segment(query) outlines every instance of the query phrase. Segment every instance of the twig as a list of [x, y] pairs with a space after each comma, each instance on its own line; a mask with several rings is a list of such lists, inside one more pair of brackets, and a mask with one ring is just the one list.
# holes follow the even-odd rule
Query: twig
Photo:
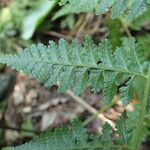
[[91, 106], [85, 101], [79, 97], [75, 96], [72, 92], [73, 91], [68, 90], [66, 93], [73, 99], [79, 103], [87, 110], [91, 113], [95, 115], [99, 118], [104, 122], [106, 122], [115, 130], [116, 130], [114, 122], [113, 122], [107, 118], [101, 113], [99, 113], [96, 109]]
[[77, 31], [76, 36], [78, 39], [85, 28], [88, 23], [88, 21], [91, 17], [91, 13], [88, 13], [85, 17], [85, 19], [81, 25], [80, 26], [78, 30]]
[[123, 28], [127, 34], [130, 39], [132, 36], [129, 29], [128, 28], [127, 24], [126, 24], [122, 18], [120, 18], [121, 23]]
[[115, 98], [110, 104], [105, 107], [101, 109], [95, 114], [94, 114], [91, 116], [86, 120], [85, 120], [83, 124], [86, 125], [93, 120], [96, 119], [99, 114], [104, 112], [114, 105], [116, 101]]
[[83, 22], [85, 18], [85, 14], [81, 15], [80, 15], [78, 20], [75, 25], [74, 29], [76, 29], [80, 27]]
[[67, 40], [73, 40], [74, 38], [70, 36], [66, 35], [53, 31], [43, 31], [45, 32], [41, 32], [44, 33], [46, 35], [48, 35], [60, 38], [65, 38]]

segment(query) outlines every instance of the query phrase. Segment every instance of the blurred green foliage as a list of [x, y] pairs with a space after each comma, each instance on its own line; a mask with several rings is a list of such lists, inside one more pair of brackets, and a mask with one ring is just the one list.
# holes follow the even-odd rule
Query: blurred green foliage
[[43, 0], [37, 0], [36, 2], [33, 0], [22, 0], [20, 3], [20, 0], [9, 1], [6, 7], [0, 7], [0, 21], [1, 19], [0, 26], [0, 51], [6, 52], [11, 52], [14, 50], [19, 49], [19, 50], [23, 47], [28, 47], [32, 42], [28, 40], [33, 36], [33, 35], [38, 26], [43, 22], [47, 15], [48, 15], [58, 2], [58, 0], [51, 1], [47, 0], [43, 2]]
[[[32, 120], [30, 119], [26, 119], [28, 120], [25, 120], [21, 126], [22, 129], [30, 130], [34, 130], [34, 125], [33, 127]], [[32, 132], [21, 131], [21, 135], [25, 137], [28, 136], [29, 136], [33, 137], [35, 134], [36, 133]]]
[[150, 23], [150, 7], [144, 14], [136, 18], [131, 24], [131, 28], [133, 28], [135, 30], [139, 30], [143, 27], [145, 26], [143, 25], [149, 25]]
[[69, 30], [73, 30], [75, 22], [75, 16], [73, 15], [70, 15], [66, 16], [67, 17], [63, 20], [62, 20], [61, 24], [61, 28], [64, 29], [65, 28], [69, 28]]
[[123, 35], [121, 32], [121, 23], [119, 19], [115, 19], [113, 20], [111, 19], [107, 19], [106, 21], [106, 25], [108, 28], [109, 38], [112, 44], [114, 50], [117, 46], [120, 46], [121, 44], [121, 39]]
[[0, 26], [0, 51], [6, 52], [11, 52], [17, 48], [15, 47], [21, 48], [22, 46], [24, 47], [28, 46], [28, 42], [29, 44], [30, 42], [22, 40], [20, 37], [22, 22], [27, 10], [27, 7], [31, 7], [33, 4], [30, 2], [29, 4], [29, 0], [22, 0], [21, 4], [19, 0], [14, 0], [16, 1], [10, 1], [7, 5], [6, 7], [1, 7], [0, 10], [0, 21], [1, 19]]
[[35, 3], [36, 5], [29, 10], [23, 21], [22, 34], [22, 38], [25, 39], [29, 39], [33, 36], [34, 32], [39, 25], [43, 22], [46, 17], [53, 9], [57, 4], [58, 2], [58, 0], [55, 0], [51, 1], [47, 0], [43, 1], [44, 0], [37, 0], [39, 1]]
[[140, 44], [145, 52], [146, 57], [150, 59], [150, 34], [146, 34], [148, 33], [145, 34], [137, 37], [137, 39]]

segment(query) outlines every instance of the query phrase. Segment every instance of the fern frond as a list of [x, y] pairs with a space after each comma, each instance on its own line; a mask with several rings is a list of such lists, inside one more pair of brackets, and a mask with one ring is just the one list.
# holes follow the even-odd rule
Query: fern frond
[[63, 5], [67, 3], [69, 1], [67, 0], [62, 0], [58, 3], [61, 5]]
[[[126, 126], [130, 129], [134, 131], [135, 129], [136, 127], [137, 129], [138, 123], [138, 119], [136, 118], [140, 118], [141, 104], [141, 102], [139, 102], [140, 104], [134, 106], [134, 111], [132, 112], [127, 112], [128, 118], [126, 120]], [[142, 130], [139, 135], [139, 138], [140, 142], [144, 142], [147, 137], [148, 137], [150, 132], [149, 129], [148, 127], [147, 129], [147, 124], [148, 120], [146, 118], [142, 123]]]
[[48, 131], [35, 138], [30, 142], [19, 146], [10, 148], [10, 150], [53, 150], [95, 150], [100, 149], [98, 150], [104, 149], [111, 150], [119, 150], [120, 147], [122, 147], [122, 145], [116, 145], [114, 146], [111, 140], [113, 140], [109, 132], [110, 131], [110, 127], [109, 125], [105, 125], [103, 130], [103, 134], [99, 137], [100, 136], [92, 136], [92, 137], [89, 141], [89, 139], [86, 128], [84, 128], [79, 122], [75, 122], [72, 127], [68, 128], [69, 129], [65, 128], [58, 129], [55, 131], [54, 132]]
[[133, 135], [133, 129], [127, 126], [127, 123], [126, 123], [128, 119], [126, 112], [124, 112], [117, 122], [116, 125], [118, 135], [119, 133], [119, 138], [117, 138], [115, 142], [119, 144], [128, 144], [130, 141]]
[[23, 145], [19, 146], [15, 148], [10, 148], [10, 150], [44, 150], [61, 150], [73, 150], [79, 148], [77, 149], [83, 148], [87, 146], [87, 136], [86, 129], [79, 123], [75, 123], [73, 126], [73, 128], [68, 128], [57, 129], [54, 133], [50, 131], [46, 131], [48, 132], [42, 134], [34, 139], [29, 143], [27, 143]]
[[[108, 9], [111, 9], [111, 16], [113, 19], [119, 17], [124, 13], [127, 11], [127, 17], [130, 21], [131, 20], [142, 14], [142, 13], [146, 11], [148, 4], [149, 4], [148, 1], [144, 0], [133, 0], [132, 2], [128, 0], [124, 1], [125, 0], [110, 0], [112, 1], [106, 0], [99, 0], [99, 6], [96, 10], [96, 14], [101, 14], [105, 13]], [[127, 10], [128, 8], [128, 12]]]
[[133, 99], [133, 94], [134, 92], [132, 88], [132, 79], [126, 83], [126, 85], [120, 88], [121, 98], [122, 101], [124, 105], [127, 105], [129, 101]]
[[[64, 16], [68, 14], [78, 14], [84, 12], [90, 12], [94, 11], [96, 5], [95, 0], [85, 0], [87, 1], [83, 0], [67, 0], [67, 1], [62, 1], [60, 2], [61, 6], [63, 4], [64, 5], [60, 10], [58, 10], [52, 19], [53, 20], [54, 20], [60, 17]], [[70, 3], [65, 5], [64, 4], [66, 3], [64, 2], [68, 3], [66, 2], [69, 1], [69, 2]]]
[[67, 5], [61, 9], [61, 10], [57, 12], [53, 19], [55, 19], [64, 15], [72, 13], [90, 12], [94, 10], [97, 15], [103, 14], [107, 12], [109, 10], [111, 10], [111, 17], [114, 18], [112, 19], [117, 18], [123, 15], [126, 15], [129, 20], [131, 20], [142, 14], [146, 11], [149, 4], [150, 4], [149, 0], [131, 0], [133, 1], [125, 0], [85, 0], [61, 0], [60, 3], [60, 4], [64, 5], [65, 4]]
[[149, 7], [146, 12], [142, 15], [138, 17], [131, 23], [131, 27], [135, 30], [139, 30], [143, 27], [150, 22], [150, 16], [149, 18], [150, 14], [150, 7]]
[[14, 69], [21, 70], [25, 73], [43, 83], [47, 86], [51, 86], [55, 84], [59, 84], [59, 91], [63, 92], [70, 88], [72, 88], [75, 94], [78, 95], [84, 91], [87, 86], [91, 86], [95, 92], [101, 89], [101, 83], [97, 83], [103, 80], [104, 86], [104, 96], [105, 103], [110, 103], [117, 91], [118, 84], [116, 84], [117, 76], [121, 76], [121, 79], [124, 80], [124, 76], [127, 75], [132, 78], [135, 76], [140, 76], [146, 78], [144, 71], [144, 56], [143, 51], [139, 48], [134, 39], [124, 39], [123, 46], [119, 48], [117, 48], [114, 54], [110, 43], [108, 40], [104, 40], [99, 46], [95, 45], [91, 38], [87, 37], [85, 41], [83, 46], [77, 41], [73, 41], [70, 45], [63, 39], [60, 40], [58, 45], [50, 40], [48, 47], [42, 44], [38, 44], [38, 46], [33, 45], [30, 49], [26, 49], [23, 51], [15, 55], [5, 55], [0, 57], [0, 63], [6, 64]]
[[72, 126], [67, 128], [63, 127], [59, 129], [57, 129], [53, 132], [51, 131], [47, 131], [44, 133], [34, 138], [31, 142], [15, 147], [7, 148], [10, 150], [60, 150], [108, 150], [120, 150], [121, 148], [125, 148], [125, 144], [129, 144], [130, 141], [132, 136], [132, 130], [130, 130], [125, 126], [125, 122], [126, 118], [122, 116], [117, 123], [117, 137], [112, 137], [111, 132], [111, 127], [107, 124], [104, 125], [102, 130], [102, 134], [100, 135], [91, 135], [89, 136], [86, 128], [82, 126], [83, 125], [79, 122], [74, 122]]
[[108, 148], [105, 149], [108, 150], [116, 150], [112, 147], [113, 148], [109, 148], [109, 146], [109, 145], [113, 145], [113, 140], [110, 133], [111, 129], [109, 125], [107, 124], [106, 123], [103, 127], [102, 131], [102, 135], [100, 139], [100, 140], [102, 144], [103, 145], [108, 146]]

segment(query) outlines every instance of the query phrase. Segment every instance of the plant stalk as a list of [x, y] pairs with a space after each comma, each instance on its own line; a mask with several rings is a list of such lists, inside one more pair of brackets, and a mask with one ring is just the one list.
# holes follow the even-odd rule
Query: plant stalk
[[132, 139], [132, 143], [130, 144], [132, 144], [132, 148], [130, 149], [135, 150], [136, 150], [138, 146], [140, 138], [140, 135], [142, 130], [143, 122], [145, 118], [146, 114], [147, 110], [146, 112], [149, 97], [150, 89], [150, 64], [149, 66], [148, 73], [148, 77], [146, 81], [145, 89], [143, 99], [141, 105], [141, 111], [139, 121], [137, 125], [137, 127], [134, 134]]
[[96, 113], [91, 116], [86, 120], [83, 122], [84, 127], [86, 125], [93, 120], [97, 118], [99, 114], [104, 112], [114, 105], [116, 101], [114, 99], [110, 104], [101, 109]]
[[132, 36], [128, 27], [127, 23], [121, 18], [120, 19], [121, 23], [124, 30], [129, 38], [132, 38]]
[[72, 91], [69, 90], [66, 92], [67, 94], [68, 95], [73, 99], [76, 101], [87, 110], [91, 113], [95, 115], [96, 113], [97, 115], [96, 116], [102, 120], [103, 122], [107, 122], [114, 130], [116, 130], [114, 122], [113, 122], [104, 116], [102, 113], [98, 113], [98, 111], [94, 108], [91, 106], [86, 102], [79, 97], [75, 96], [72, 92]]

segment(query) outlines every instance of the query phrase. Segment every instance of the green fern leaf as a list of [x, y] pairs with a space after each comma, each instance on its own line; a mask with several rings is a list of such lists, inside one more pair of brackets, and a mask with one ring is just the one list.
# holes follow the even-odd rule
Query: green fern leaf
[[145, 1], [146, 0], [137, 0], [133, 1], [133, 2], [130, 8], [128, 15], [128, 19], [130, 20], [137, 17], [138, 16], [142, 14], [143, 14], [143, 11], [144, 13], [147, 9], [147, 5]]
[[[70, 4], [67, 4], [64, 6], [59, 10], [57, 12], [52, 19], [53, 20], [55, 20], [60, 17], [64, 16], [68, 14], [78, 14], [84, 12], [92, 12], [94, 10], [95, 6], [96, 5], [95, 0], [85, 0], [87, 1], [83, 0], [70, 0], [69, 3]], [[60, 3], [63, 4], [65, 3]]]
[[58, 3], [61, 5], [67, 4], [66, 3], [70, 0], [62, 0]]
[[124, 105], [127, 105], [132, 99], [133, 101], [133, 95], [134, 93], [132, 87], [132, 80], [131, 80], [127, 82], [126, 85], [120, 88], [121, 98], [122, 101]]
[[89, 83], [91, 84], [92, 90], [92, 91], [96, 92], [100, 92], [98, 91], [102, 90], [103, 86], [102, 82], [103, 84], [103, 76], [101, 71], [99, 70], [93, 70], [95, 69], [91, 70], [91, 74], [89, 76]]
[[[140, 118], [140, 114], [141, 108], [140, 103], [139, 105], [135, 105], [134, 107], [134, 111], [132, 112], [127, 112], [128, 118], [126, 120], [126, 126], [132, 130], [133, 130], [134, 132], [135, 128], [137, 128], [138, 123], [138, 119], [136, 118]], [[149, 128], [148, 129], [146, 125], [147, 123], [147, 119], [145, 119], [142, 123], [142, 132], [140, 132], [139, 138], [141, 142], [144, 142], [147, 137], [148, 137], [149, 133], [150, 133]]]
[[[113, 145], [113, 143], [110, 132], [111, 128], [108, 124], [105, 124], [103, 127], [102, 131], [101, 142], [102, 144], [108, 146], [109, 147], [109, 145]], [[106, 150], [112, 150], [113, 148], [106, 148]]]
[[48, 149], [55, 150], [67, 150], [80, 149], [88, 146], [87, 140], [87, 136], [86, 129], [80, 124], [82, 123], [74, 123], [73, 127], [71, 128], [65, 128], [57, 129], [54, 133], [49, 131], [46, 131], [48, 132], [42, 134], [34, 139], [30, 142], [17, 147], [11, 148], [9, 149], [12, 150], [44, 150], [50, 150]]
[[150, 20], [150, 16], [149, 18], [150, 14], [150, 7], [149, 7], [146, 12], [142, 15], [138, 17], [131, 23], [131, 27], [135, 30], [141, 30], [142, 28], [143, 27], [148, 24], [149, 24]]
[[122, 15], [123, 15], [124, 12], [127, 7], [128, 1], [129, 0], [116, 0], [112, 8], [112, 12], [111, 17], [114, 19], [120, 17]]
[[115, 82], [116, 78], [117, 78], [118, 72], [105, 72], [104, 75], [104, 101], [107, 106], [111, 101], [112, 99], [113, 101], [115, 94], [116, 96], [117, 90], [117, 86]]
[[[114, 18], [112, 19], [117, 18], [123, 15], [127, 16], [128, 20], [132, 20], [138, 16], [142, 14], [146, 11], [149, 4], [150, 4], [149, 0], [132, 0], [134, 1], [126, 0], [85, 0], [87, 1], [83, 0], [62, 0], [61, 4], [65, 4], [67, 5], [57, 12], [53, 19], [56, 19], [64, 15], [66, 15], [72, 13], [90, 12], [94, 10], [97, 15], [103, 14], [109, 10], [111, 10], [111, 17]], [[67, 3], [68, 2], [70, 3]]]
[[113, 53], [112, 47], [109, 41], [105, 40], [98, 46], [96, 46], [90, 37], [87, 37], [85, 41], [83, 47], [78, 41], [73, 41], [70, 45], [63, 39], [60, 40], [58, 45], [51, 41], [47, 47], [42, 44], [38, 44], [38, 46], [33, 45], [30, 49], [26, 49], [23, 51], [15, 55], [5, 55], [0, 57], [0, 63], [6, 64], [14, 69], [21, 70], [25, 73], [41, 82], [46, 86], [51, 86], [57, 84], [59, 85], [59, 91], [63, 92], [70, 88], [73, 89], [74, 93], [78, 95], [84, 91], [87, 86], [91, 86], [95, 92], [102, 89], [102, 83], [94, 83], [103, 80], [104, 86], [104, 97], [105, 103], [109, 103], [117, 92], [117, 88], [118, 84], [116, 84], [117, 76], [121, 76], [119, 75], [123, 73], [122, 80], [124, 80], [123, 76], [127, 75], [132, 78], [135, 76], [140, 76], [146, 78], [144, 71], [144, 56], [143, 51], [139, 48], [134, 39], [124, 39], [123, 46], [119, 48]]
[[115, 145], [116, 148], [114, 149], [113, 142], [110, 142], [113, 140], [109, 132], [111, 128], [109, 125], [104, 125], [103, 131], [101, 136], [92, 136], [89, 141], [89, 139], [86, 128], [85, 128], [78, 122], [74, 123], [73, 122], [73, 126], [67, 129], [68, 128], [64, 128], [58, 129], [55, 131], [54, 132], [48, 131], [33, 139], [31, 142], [15, 147], [7, 148], [10, 150], [53, 150], [98, 150], [96, 149], [103, 150], [101, 149], [109, 150], [120, 150], [118, 149], [122, 146], [120, 145]]
[[117, 122], [116, 125], [118, 135], [119, 133], [119, 138], [117, 138], [115, 142], [119, 144], [123, 144], [124, 143], [128, 144], [130, 141], [133, 135], [133, 130], [129, 127], [127, 126], [126, 121], [128, 118], [126, 112], [124, 112]]
[[113, 0], [99, 0], [100, 5], [98, 6], [96, 10], [96, 14], [102, 14], [109, 10], [110, 7], [112, 7], [115, 1]]
[[124, 12], [125, 14], [126, 9], [129, 8], [129, 11], [127, 11], [127, 17], [130, 21], [131, 20], [142, 14], [147, 10], [147, 4], [150, 4], [145, 0], [133, 0], [130, 6], [130, 2], [129, 0], [123, 1], [124, 0], [117, 1], [119, 0], [113, 0], [109, 1], [109, 2], [104, 0], [100, 0], [100, 2], [99, 6], [96, 10], [96, 14], [101, 14], [105, 13], [108, 9], [109, 8], [113, 8], [111, 9], [112, 13], [112, 18], [116, 18], [121, 16]]

